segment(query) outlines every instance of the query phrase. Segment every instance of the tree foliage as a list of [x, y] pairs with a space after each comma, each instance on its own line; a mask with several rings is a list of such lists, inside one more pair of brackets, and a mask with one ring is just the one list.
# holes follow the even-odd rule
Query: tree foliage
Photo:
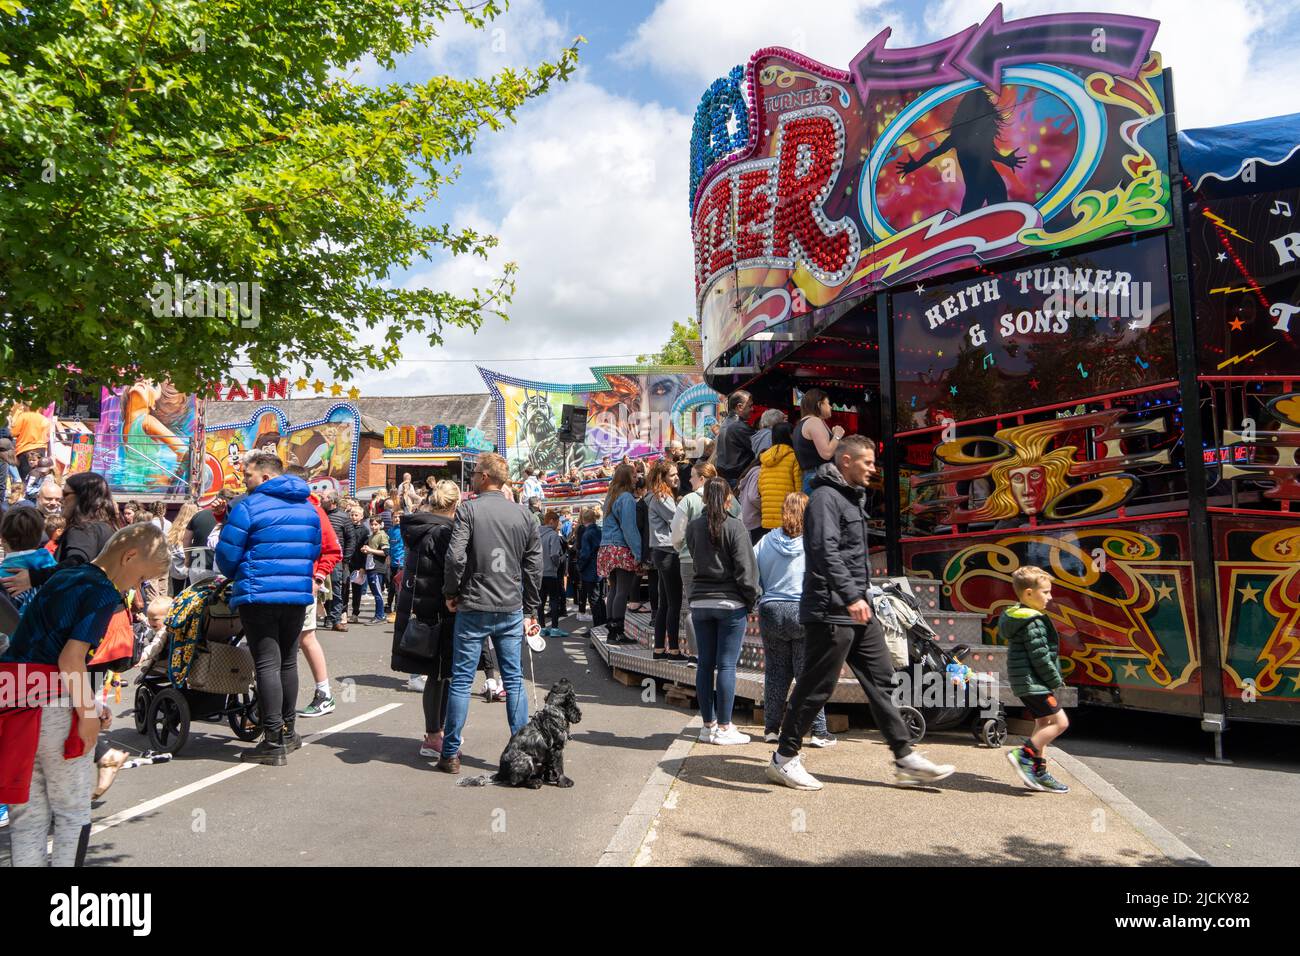
[[699, 321], [693, 317], [689, 317], [685, 323], [674, 321], [672, 330], [667, 343], [656, 353], [637, 356], [637, 364], [655, 366], [663, 365], [674, 366], [695, 366], [696, 358], [689, 345], [690, 341], [697, 341], [701, 338]]
[[[336, 376], [392, 364], [402, 335], [418, 333], [437, 345], [446, 326], [478, 327], [486, 314], [501, 315], [514, 290], [514, 266], [508, 263], [489, 287], [462, 296], [445, 290], [385, 288], [389, 271], [443, 254], [487, 257], [495, 237], [430, 221], [426, 213], [484, 130], [501, 130], [526, 103], [572, 75], [580, 39], [534, 68], [463, 80], [446, 76], [376, 87], [355, 82], [346, 68], [367, 55], [391, 70], [397, 57], [435, 39], [444, 21], [457, 17], [480, 29], [501, 11], [497, 0], [470, 6], [445, 0], [0, 0], [0, 390], [45, 401], [67, 385], [117, 384], [143, 374], [189, 389], [222, 376], [240, 353], [263, 375], [273, 375], [289, 361], [325, 363]], [[156, 315], [158, 283], [173, 284], [178, 276], [200, 283], [260, 282], [258, 316]], [[384, 327], [381, 345], [362, 345], [364, 330]]]

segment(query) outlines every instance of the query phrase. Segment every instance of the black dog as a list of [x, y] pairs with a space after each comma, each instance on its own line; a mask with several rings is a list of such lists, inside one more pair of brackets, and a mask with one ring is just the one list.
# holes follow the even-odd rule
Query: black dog
[[549, 690], [542, 710], [531, 717], [528, 724], [513, 735], [501, 756], [499, 770], [492, 778], [494, 782], [538, 790], [545, 782], [563, 788], [573, 787], [574, 782], [563, 774], [563, 751], [568, 735], [569, 726], [580, 722], [581, 716], [572, 684], [567, 678], [562, 678]]

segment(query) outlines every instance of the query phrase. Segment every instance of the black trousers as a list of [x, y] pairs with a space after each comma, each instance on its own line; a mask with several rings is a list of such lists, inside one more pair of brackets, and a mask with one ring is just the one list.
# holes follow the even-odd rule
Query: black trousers
[[449, 698], [449, 690], [455, 615], [446, 614], [440, 619], [438, 653], [430, 663], [422, 699], [426, 734], [433, 735], [441, 731], [445, 724]]
[[264, 731], [279, 732], [285, 723], [295, 718], [298, 687], [298, 642], [306, 612], [306, 605], [246, 604], [238, 608], [247, 641], [255, 659], [258, 706]]
[[627, 606], [636, 588], [638, 581], [637, 573], [614, 567], [610, 572], [607, 605], [608, 624], [619, 633], [623, 632]]
[[552, 628], [558, 629], [560, 620], [567, 612], [565, 598], [563, 577], [542, 577], [541, 598], [541, 604], [538, 614], [538, 623], [543, 624], [549, 604]]
[[804, 625], [806, 646], [803, 672], [798, 676], [785, 713], [778, 751], [782, 756], [791, 757], [799, 754], [802, 738], [810, 732], [815, 717], [834, 691], [843, 666], [847, 663], [866, 695], [874, 721], [898, 760], [911, 752], [910, 736], [892, 699], [894, 670], [880, 622], [874, 617], [865, 625], [850, 625], [815, 622]]
[[654, 620], [654, 650], [665, 650], [665, 638], [668, 650], [675, 651], [679, 650], [679, 629], [682, 598], [682, 586], [679, 557], [675, 550], [654, 549], [651, 553], [657, 571], [658, 597]]

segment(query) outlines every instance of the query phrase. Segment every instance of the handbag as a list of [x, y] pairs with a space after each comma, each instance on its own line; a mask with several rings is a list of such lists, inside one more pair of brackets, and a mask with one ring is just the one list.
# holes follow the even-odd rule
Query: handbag
[[255, 680], [255, 665], [251, 654], [247, 648], [217, 641], [202, 641], [197, 647], [186, 677], [186, 687], [194, 691], [230, 695], [246, 694]]
[[[437, 646], [441, 621], [431, 624], [418, 618], [414, 612], [414, 605], [419, 576], [420, 554], [415, 555], [415, 573], [411, 580], [412, 602], [412, 613], [407, 622], [399, 643], [400, 652], [416, 657], [432, 659], [437, 656]], [[429, 546], [429, 540], [425, 539], [425, 546]]]

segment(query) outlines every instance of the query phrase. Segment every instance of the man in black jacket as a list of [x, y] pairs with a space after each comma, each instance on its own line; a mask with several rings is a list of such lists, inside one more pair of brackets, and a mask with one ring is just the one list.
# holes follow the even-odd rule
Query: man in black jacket
[[728, 418], [721, 427], [717, 441], [715, 465], [720, 476], [726, 479], [734, 492], [739, 479], [755, 457], [752, 445], [754, 429], [746, 422], [753, 408], [752, 396], [741, 389], [731, 394], [727, 401]]
[[331, 573], [331, 597], [326, 608], [326, 618], [321, 627], [343, 632], [349, 630], [346, 611], [348, 589], [349, 559], [354, 553], [358, 543], [356, 527], [348, 512], [340, 506], [337, 491], [327, 490], [320, 494], [320, 502], [339, 541], [342, 557]]
[[868, 597], [869, 580], [866, 496], [866, 486], [876, 471], [874, 441], [855, 434], [841, 439], [833, 460], [818, 468], [804, 518], [805, 573], [800, 605], [800, 620], [806, 631], [805, 669], [798, 677], [785, 713], [778, 750], [766, 771], [770, 780], [801, 790], [819, 790], [823, 786], [801, 765], [800, 746], [816, 715], [833, 693], [845, 662], [850, 667], [866, 695], [875, 723], [894, 752], [896, 785], [913, 786], [936, 782], [954, 773], [951, 765], [936, 765], [912, 751], [909, 734], [892, 699], [893, 667], [880, 622], [874, 617]]
[[492, 640], [506, 693], [507, 717], [512, 735], [528, 723], [528, 709], [522, 678], [522, 645], [525, 634], [536, 632], [542, 573], [542, 555], [538, 528], [527, 511], [501, 494], [510, 474], [503, 457], [487, 452], [479, 457], [471, 478], [477, 497], [459, 506], [446, 556], [443, 589], [448, 609], [456, 613], [452, 655], [452, 676], [439, 770], [458, 774], [460, 767], [459, 752], [475, 670], [486, 641]]

